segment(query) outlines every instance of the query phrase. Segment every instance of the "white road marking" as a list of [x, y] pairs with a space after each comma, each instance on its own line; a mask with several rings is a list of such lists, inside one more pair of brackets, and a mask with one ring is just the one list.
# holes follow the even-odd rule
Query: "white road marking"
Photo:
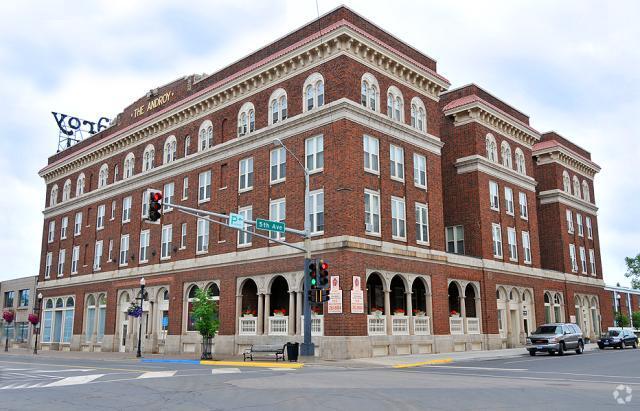
[[93, 371], [96, 369], [64, 369], [60, 370], [33, 370], [29, 372], [38, 373], [53, 373], [72, 372], [86, 372]]
[[226, 374], [241, 373], [241, 370], [238, 368], [215, 368], [211, 370], [212, 374]]
[[297, 369], [293, 368], [270, 368], [271, 370], [276, 371], [293, 371]]
[[0, 386], [0, 390], [11, 389], [18, 384], [14, 383], [7, 386], [1, 387]]
[[96, 374], [94, 375], [77, 376], [69, 377], [65, 378], [51, 383], [43, 386], [46, 387], [55, 387], [73, 385], [85, 384], [97, 379], [105, 375], [106, 374]]
[[170, 377], [171, 377], [175, 375], [177, 371], [154, 371], [152, 372], [147, 372], [137, 377], [137, 379], [155, 378]]
[[501, 371], [528, 371], [528, 369], [518, 369], [500, 368], [482, 367], [460, 366], [435, 365], [429, 365], [425, 367], [428, 368], [434, 368], [457, 369], [461, 369], [478, 370]]

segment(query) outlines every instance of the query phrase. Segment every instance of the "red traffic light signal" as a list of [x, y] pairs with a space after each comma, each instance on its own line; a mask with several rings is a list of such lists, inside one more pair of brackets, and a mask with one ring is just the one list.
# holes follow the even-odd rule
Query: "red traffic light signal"
[[320, 259], [318, 263], [318, 277], [319, 288], [326, 289], [329, 285], [329, 274], [328, 270], [329, 266], [327, 262], [321, 259]]
[[162, 202], [163, 196], [161, 191], [155, 190], [149, 190], [148, 220], [148, 221], [153, 222], [157, 222], [162, 216]]

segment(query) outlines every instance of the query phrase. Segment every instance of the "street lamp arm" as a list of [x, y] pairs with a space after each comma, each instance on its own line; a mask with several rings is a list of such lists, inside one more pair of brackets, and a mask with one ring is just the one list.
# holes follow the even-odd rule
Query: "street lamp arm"
[[307, 168], [293, 152], [279, 139], [275, 139], [274, 142], [284, 148], [298, 163], [302, 168], [306, 175], [309, 175], [309, 171]]

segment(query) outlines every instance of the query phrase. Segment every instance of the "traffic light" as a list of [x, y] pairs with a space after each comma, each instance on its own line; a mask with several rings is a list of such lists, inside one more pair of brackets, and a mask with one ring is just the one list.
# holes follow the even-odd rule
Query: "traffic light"
[[310, 259], [308, 262], [308, 266], [307, 270], [310, 277], [310, 284], [312, 289], [318, 287], [318, 278], [317, 265], [317, 261], [314, 259]]
[[319, 259], [317, 264], [318, 276], [318, 288], [325, 289], [329, 287], [329, 274], [328, 270], [329, 266], [327, 262], [323, 259]]
[[148, 221], [153, 222], [157, 222], [162, 216], [162, 202], [163, 196], [161, 191], [157, 190], [152, 190], [148, 190], [149, 194], [149, 202]]

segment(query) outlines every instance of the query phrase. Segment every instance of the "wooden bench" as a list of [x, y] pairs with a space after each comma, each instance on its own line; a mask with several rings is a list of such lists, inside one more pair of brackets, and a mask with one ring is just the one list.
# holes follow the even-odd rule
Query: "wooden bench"
[[271, 354], [275, 355], [275, 360], [277, 361], [281, 358], [284, 362], [284, 350], [285, 346], [275, 345], [253, 345], [244, 351], [243, 356], [243, 361], [246, 361], [247, 357], [253, 361], [254, 354], [257, 354], [257, 356], [267, 356]]

